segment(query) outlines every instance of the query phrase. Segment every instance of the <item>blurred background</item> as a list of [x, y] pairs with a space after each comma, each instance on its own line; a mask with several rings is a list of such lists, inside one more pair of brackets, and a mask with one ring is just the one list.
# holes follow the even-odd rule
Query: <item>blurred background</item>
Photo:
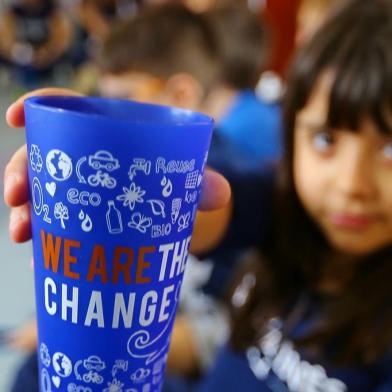
[[[47, 86], [68, 87], [86, 94], [112, 96], [120, 96], [111, 82], [102, 83], [102, 68], [98, 59], [110, 33], [120, 22], [135, 18], [146, 9], [170, 2], [161, 0], [1, 0], [0, 8], [0, 168], [2, 173], [7, 162], [15, 150], [24, 143], [23, 130], [11, 129], [5, 124], [4, 115], [9, 104], [23, 93], [35, 88]], [[247, 85], [236, 86], [227, 82], [225, 91], [242, 90], [251, 91], [267, 110], [267, 117], [278, 120], [279, 99], [283, 90], [286, 68], [298, 42], [306, 38], [320, 21], [331, 0], [253, 0], [246, 1], [200, 0], [183, 0], [184, 5], [195, 14], [209, 13], [230, 6], [240, 13], [238, 6], [246, 8], [252, 23], [258, 22], [268, 40], [263, 38], [260, 52], [251, 50], [257, 61], [257, 78]], [[34, 297], [33, 276], [30, 264], [31, 255], [30, 244], [17, 245], [12, 243], [8, 236], [8, 210], [1, 197], [0, 206], [0, 256], [0, 392], [8, 392], [16, 370], [30, 347], [28, 342], [20, 341], [19, 329], [34, 318]], [[237, 33], [233, 26], [232, 36], [226, 36], [219, 44], [230, 47], [235, 36], [245, 44], [247, 27]], [[225, 23], [242, 25], [232, 17]], [[273, 133], [279, 135], [279, 126], [275, 125]], [[227, 107], [234, 104], [232, 98], [225, 103]], [[273, 154], [274, 158], [280, 154], [278, 146]], [[10, 338], [14, 332], [19, 333], [17, 339]], [[227, 167], [218, 160], [217, 167]], [[127, 41], [130, 51], [133, 42]], [[218, 19], [212, 19], [214, 24], [218, 25]], [[128, 98], [133, 94], [122, 94]], [[227, 24], [222, 31], [228, 31]], [[222, 131], [225, 124], [222, 120]], [[3, 181], [0, 186], [3, 192]]]

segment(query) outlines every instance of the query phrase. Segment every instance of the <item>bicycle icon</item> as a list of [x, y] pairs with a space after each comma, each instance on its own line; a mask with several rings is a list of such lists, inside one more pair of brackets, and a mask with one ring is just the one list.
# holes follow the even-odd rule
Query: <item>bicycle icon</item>
[[93, 174], [88, 177], [88, 182], [90, 186], [96, 187], [100, 185], [101, 186], [109, 189], [113, 189], [117, 184], [116, 179], [112, 177], [107, 173], [103, 172], [99, 169], [96, 174]]
[[96, 372], [95, 372], [91, 370], [89, 372], [84, 374], [82, 378], [84, 382], [89, 383], [91, 382], [97, 384], [102, 384], [103, 382], [104, 381], [102, 376]]

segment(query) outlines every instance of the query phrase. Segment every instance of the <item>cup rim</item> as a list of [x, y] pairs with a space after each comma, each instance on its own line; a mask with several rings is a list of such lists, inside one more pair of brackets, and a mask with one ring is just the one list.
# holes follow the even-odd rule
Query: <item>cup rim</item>
[[[90, 117], [119, 122], [153, 126], [158, 125], [186, 126], [193, 125], [199, 126], [208, 125], [213, 125], [214, 119], [206, 114], [200, 112], [178, 107], [130, 100], [129, 99], [109, 98], [90, 96], [76, 96], [54, 95], [38, 95], [29, 97], [25, 101], [25, 105], [33, 108], [37, 108], [55, 113], [66, 113], [85, 118]], [[169, 110], [172, 112], [170, 115], [172, 119], [171, 121], [154, 120], [153, 117], [147, 121], [138, 119], [135, 115], [128, 118], [121, 118], [98, 112], [94, 113], [88, 113], [68, 108], [60, 107], [60, 105], [50, 105], [49, 103], [54, 100], [66, 102], [73, 101], [81, 101], [81, 100], [107, 107], [108, 104], [113, 105], [133, 106], [151, 110], [153, 112], [157, 113]]]

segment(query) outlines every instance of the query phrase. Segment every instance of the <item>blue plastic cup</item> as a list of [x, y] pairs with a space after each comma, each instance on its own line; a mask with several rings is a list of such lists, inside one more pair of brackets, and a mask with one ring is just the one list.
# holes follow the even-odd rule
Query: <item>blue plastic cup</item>
[[169, 344], [199, 196], [213, 125], [212, 119], [202, 114], [175, 108], [117, 100], [94, 98], [45, 96], [29, 98], [25, 104], [27, 145], [29, 162], [28, 171], [30, 187], [36, 300], [39, 342], [38, 347], [40, 391], [90, 392], [95, 391], [113, 392], [155, 392], [161, 389]]

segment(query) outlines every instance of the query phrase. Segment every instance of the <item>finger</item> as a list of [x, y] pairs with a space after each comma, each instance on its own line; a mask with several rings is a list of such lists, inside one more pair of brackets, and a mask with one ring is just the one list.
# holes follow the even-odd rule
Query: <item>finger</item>
[[18, 243], [25, 242], [31, 239], [31, 226], [30, 211], [29, 204], [27, 203], [23, 205], [18, 207], [11, 208], [9, 230], [11, 239]]
[[220, 174], [210, 169], [206, 169], [204, 177], [201, 197], [199, 207], [200, 210], [205, 211], [209, 211], [219, 209], [225, 206], [229, 202], [231, 195], [231, 191], [230, 186], [227, 180]]
[[6, 167], [4, 177], [4, 199], [7, 205], [11, 207], [20, 206], [28, 201], [28, 189], [27, 166], [27, 154], [26, 145], [25, 145], [18, 149], [9, 162]]
[[69, 89], [52, 87], [54, 88], [46, 88], [35, 90], [31, 92], [25, 94], [19, 98], [12, 104], [9, 107], [6, 113], [6, 120], [9, 126], [17, 128], [18, 127], [22, 127], [25, 125], [24, 110], [24, 101], [28, 98], [34, 96], [60, 95], [65, 96], [80, 96], [81, 94]]

